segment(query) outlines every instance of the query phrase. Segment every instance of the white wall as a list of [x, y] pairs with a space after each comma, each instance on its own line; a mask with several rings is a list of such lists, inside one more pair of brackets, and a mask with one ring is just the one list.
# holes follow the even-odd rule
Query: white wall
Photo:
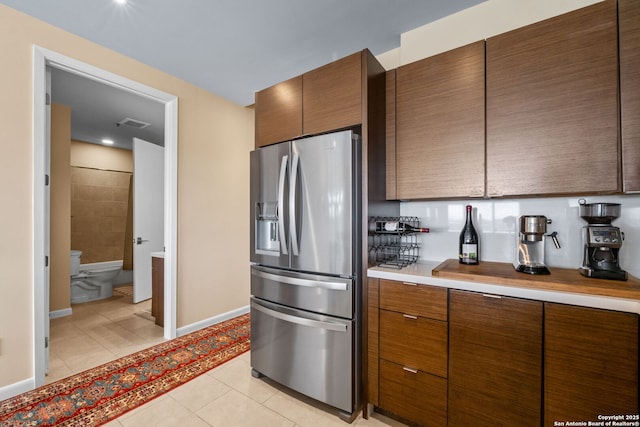
[[413, 30], [401, 35], [401, 44], [397, 66], [406, 64], [480, 40], [484, 39], [589, 5], [600, 2], [600, 0], [489, 0], [475, 6]]
[[[457, 258], [459, 234], [463, 227], [465, 219], [465, 205], [470, 204], [474, 207], [473, 214], [474, 224], [480, 236], [480, 256], [482, 261], [513, 262], [515, 253], [517, 218], [522, 215], [543, 215], [551, 219], [552, 223], [547, 228], [548, 232], [557, 231], [561, 249], [556, 249], [549, 238], [546, 242], [546, 264], [553, 267], [578, 268], [582, 263], [582, 244], [581, 229], [587, 223], [578, 216], [578, 201], [580, 197], [560, 197], [556, 198], [494, 199], [411, 202], [403, 202], [400, 207], [401, 215], [420, 217], [422, 227], [430, 227], [430, 233], [421, 236], [420, 259], [438, 261], [450, 258]], [[640, 264], [638, 260], [640, 252], [640, 195], [626, 195], [624, 196], [598, 196], [584, 197], [588, 203], [620, 203], [622, 207], [622, 216], [613, 222], [626, 235], [620, 253], [620, 266], [635, 277], [640, 277]]]

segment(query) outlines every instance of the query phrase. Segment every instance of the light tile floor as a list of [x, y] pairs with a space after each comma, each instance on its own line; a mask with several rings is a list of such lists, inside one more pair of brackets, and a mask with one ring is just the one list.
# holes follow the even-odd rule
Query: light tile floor
[[[326, 426], [344, 427], [349, 425], [338, 418], [334, 409], [298, 394], [264, 378], [258, 379], [251, 376], [249, 351], [240, 356], [143, 405], [107, 424], [106, 427], [184, 427], [213, 426], [235, 427], [252, 426], [269, 427], [274, 426], [307, 427]], [[51, 382], [163, 341], [161, 328], [148, 319], [149, 301], [133, 305], [129, 297], [115, 296], [111, 299], [72, 306], [74, 315], [51, 320], [51, 363], [47, 382]], [[351, 425], [377, 427], [388, 426], [399, 427], [404, 425], [374, 412], [368, 420], [358, 417]]]

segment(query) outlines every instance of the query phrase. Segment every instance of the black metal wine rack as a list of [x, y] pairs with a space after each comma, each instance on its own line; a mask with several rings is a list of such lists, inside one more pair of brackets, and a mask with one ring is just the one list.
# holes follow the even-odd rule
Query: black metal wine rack
[[420, 228], [420, 223], [419, 218], [402, 216], [403, 217], [369, 217], [369, 224], [368, 245], [369, 257], [369, 264], [384, 267], [400, 269], [416, 262], [419, 258], [419, 252], [420, 246], [418, 233], [397, 231], [379, 231], [384, 229], [383, 224], [390, 221], [395, 221], [407, 223], [414, 227]]

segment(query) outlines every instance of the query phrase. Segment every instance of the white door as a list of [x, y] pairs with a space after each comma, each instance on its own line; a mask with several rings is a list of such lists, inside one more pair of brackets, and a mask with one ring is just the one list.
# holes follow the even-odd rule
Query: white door
[[164, 252], [164, 147], [159, 146], [140, 139], [134, 138], [133, 143], [134, 172], [133, 179], [133, 234], [134, 238], [133, 263], [134, 268], [133, 277], [134, 282], [133, 301], [135, 303], [151, 298], [152, 294], [151, 279], [151, 252]]

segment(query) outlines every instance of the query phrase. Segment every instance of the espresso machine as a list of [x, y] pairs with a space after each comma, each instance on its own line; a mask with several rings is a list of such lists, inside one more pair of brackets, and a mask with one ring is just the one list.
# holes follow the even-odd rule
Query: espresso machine
[[625, 236], [618, 227], [611, 225], [612, 221], [618, 218], [621, 212], [621, 205], [616, 203], [588, 203], [583, 199], [579, 199], [579, 216], [589, 224], [582, 228], [582, 237], [584, 249], [583, 263], [579, 270], [581, 274], [587, 277], [617, 280], [627, 280], [628, 276], [626, 271], [622, 270], [619, 265], [619, 251]]
[[557, 231], [547, 235], [547, 227], [552, 221], [544, 216], [538, 215], [524, 215], [519, 218], [519, 230], [517, 237], [516, 251], [513, 265], [516, 271], [531, 274], [551, 274], [545, 263], [545, 241], [547, 236], [551, 237], [556, 248], [559, 249], [560, 245], [557, 236]]

